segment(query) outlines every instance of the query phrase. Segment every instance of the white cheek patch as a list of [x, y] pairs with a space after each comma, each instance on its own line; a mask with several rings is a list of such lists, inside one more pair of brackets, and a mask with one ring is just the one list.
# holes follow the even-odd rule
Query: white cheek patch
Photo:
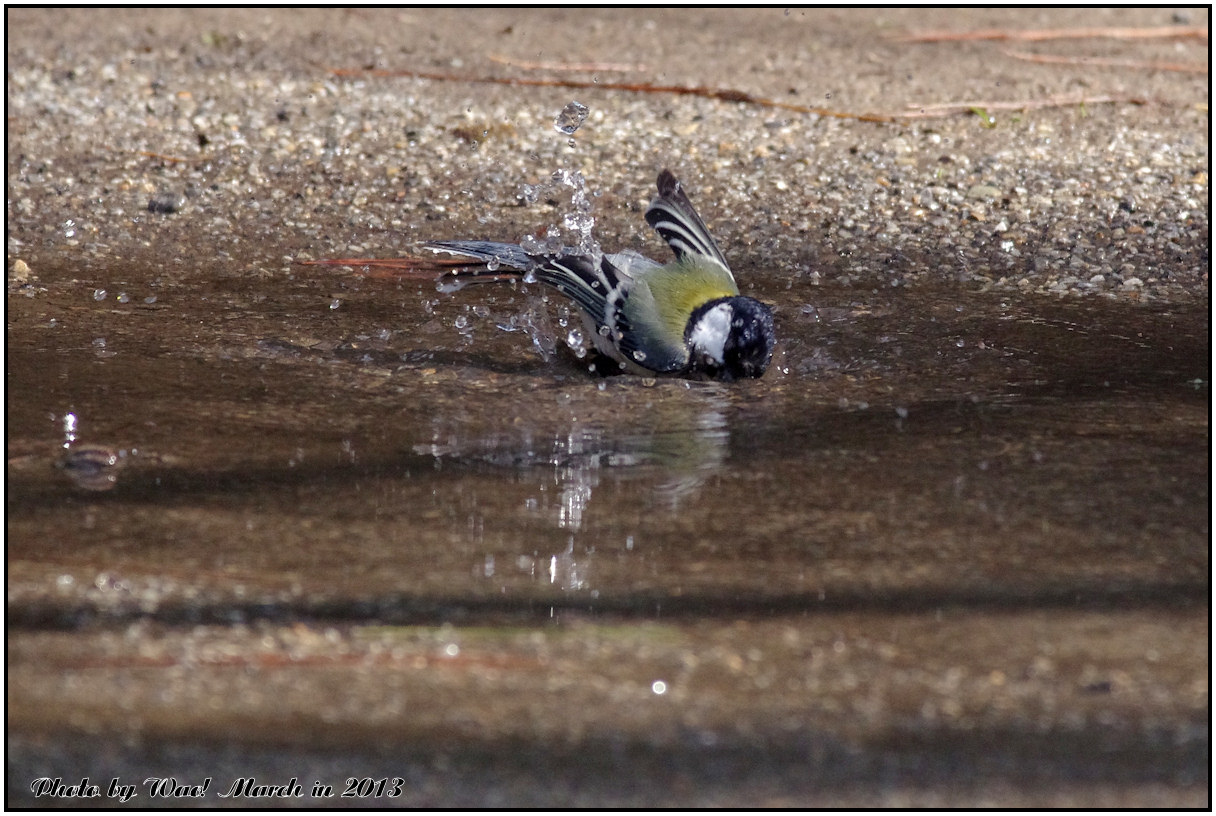
[[724, 347], [730, 332], [733, 316], [733, 312], [728, 304], [723, 303], [714, 307], [702, 315], [691, 331], [689, 341], [694, 351], [704, 355], [720, 366], [724, 361]]

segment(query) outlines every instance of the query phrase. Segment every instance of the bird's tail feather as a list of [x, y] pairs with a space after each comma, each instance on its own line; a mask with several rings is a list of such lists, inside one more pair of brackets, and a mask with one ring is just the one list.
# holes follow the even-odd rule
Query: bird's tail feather
[[455, 256], [469, 258], [487, 266], [490, 272], [501, 271], [505, 272], [512, 271], [525, 273], [536, 266], [536, 261], [525, 252], [521, 246], [507, 243], [486, 241], [436, 241], [424, 243], [424, 247], [436, 253], [446, 253]]

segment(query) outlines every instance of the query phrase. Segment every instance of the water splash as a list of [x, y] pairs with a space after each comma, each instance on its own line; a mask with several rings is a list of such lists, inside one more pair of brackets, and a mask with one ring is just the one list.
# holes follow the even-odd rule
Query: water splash
[[571, 328], [566, 337], [566, 344], [573, 352], [577, 358], [581, 359], [587, 356], [588, 350], [586, 344], [585, 337], [582, 331], [577, 327]]
[[566, 551], [559, 554], [552, 555], [549, 560], [547, 573], [550, 584], [558, 585], [563, 591], [579, 591], [587, 588], [588, 584], [587, 578], [588, 560], [576, 560], [574, 552], [574, 539], [571, 535]]
[[554, 121], [554, 127], [557, 132], [567, 135], [573, 135], [581, 126], [588, 116], [589, 108], [577, 101], [571, 101], [559, 113]]
[[92, 445], [86, 445], [68, 451], [55, 463], [71, 480], [79, 488], [90, 491], [101, 492], [113, 489], [117, 484], [119, 474], [126, 463], [127, 451]]
[[581, 171], [557, 170], [553, 175], [554, 183], [571, 189], [570, 209], [563, 215], [563, 226], [570, 235], [572, 244], [578, 254], [590, 256], [597, 265], [602, 257], [601, 247], [592, 235], [596, 219], [591, 215], [593, 204], [587, 189], [586, 180]]
[[[522, 184], [516, 196], [526, 207], [545, 199], [557, 201], [562, 210], [560, 223], [549, 226], [541, 236], [527, 235], [519, 243], [527, 253], [552, 255], [572, 253], [588, 256], [598, 263], [603, 251], [592, 235], [596, 221], [592, 214], [595, 193], [588, 191], [585, 176], [578, 170], [560, 169], [553, 172], [548, 180], [535, 185]], [[568, 196], [569, 204], [560, 203]]]
[[68, 448], [76, 441], [78, 428], [78, 418], [74, 413], [70, 412], [64, 415], [62, 420], [63, 424], [64, 438], [63, 448]]

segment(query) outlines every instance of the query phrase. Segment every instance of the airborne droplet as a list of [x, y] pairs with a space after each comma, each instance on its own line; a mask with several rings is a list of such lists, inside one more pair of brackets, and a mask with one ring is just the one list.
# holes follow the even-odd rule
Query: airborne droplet
[[554, 127], [557, 132], [570, 135], [575, 133], [586, 119], [589, 112], [587, 107], [576, 101], [570, 101], [554, 119]]
[[566, 342], [568, 346], [575, 354], [580, 359], [586, 356], [587, 352], [582, 331], [577, 328], [573, 328], [567, 333]]

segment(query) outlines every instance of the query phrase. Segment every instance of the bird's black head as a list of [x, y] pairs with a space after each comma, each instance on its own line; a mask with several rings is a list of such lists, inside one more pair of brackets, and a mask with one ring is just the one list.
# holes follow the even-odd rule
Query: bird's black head
[[776, 340], [772, 310], [765, 304], [750, 297], [736, 296], [709, 301], [694, 311], [686, 328], [685, 339], [690, 349], [690, 370], [714, 378], [729, 380], [762, 376], [771, 360]]

